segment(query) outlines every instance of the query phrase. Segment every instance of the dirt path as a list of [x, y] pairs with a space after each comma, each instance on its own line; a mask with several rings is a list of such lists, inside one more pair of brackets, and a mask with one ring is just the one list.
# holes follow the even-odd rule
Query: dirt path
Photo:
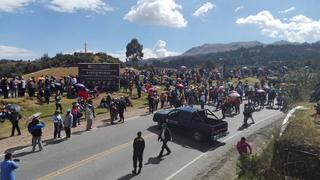
[[[237, 166], [239, 155], [235, 148], [233, 148], [221, 156], [219, 160], [215, 162], [210, 165], [210, 170], [205, 172], [200, 173], [197, 179], [206, 180], [227, 180], [236, 179], [237, 177]], [[247, 138], [247, 140], [251, 145], [253, 149], [253, 153], [256, 154], [261, 154], [272, 138], [276, 128], [280, 127], [281, 123], [281, 121], [275, 121], [275, 122], [266, 127], [263, 128], [259, 130], [255, 133], [251, 135]]]
[[[31, 136], [27, 130], [23, 130], [21, 135], [20, 136], [8, 137], [1, 139], [0, 140], [0, 154], [17, 150], [22, 149], [31, 145]], [[109, 125], [110, 117], [109, 113], [105, 113], [97, 116], [93, 123], [93, 128]], [[147, 108], [142, 108], [144, 109], [130, 109], [130, 111], [126, 112], [125, 113], [125, 119], [149, 113]], [[53, 124], [50, 124], [44, 128], [43, 133], [43, 141], [48, 141], [52, 140], [53, 136]], [[76, 133], [80, 133], [86, 130], [86, 123], [83, 118], [82, 121], [81, 125], [76, 127], [71, 130], [73, 134]], [[62, 137], [66, 136], [65, 135], [64, 131], [61, 132]]]

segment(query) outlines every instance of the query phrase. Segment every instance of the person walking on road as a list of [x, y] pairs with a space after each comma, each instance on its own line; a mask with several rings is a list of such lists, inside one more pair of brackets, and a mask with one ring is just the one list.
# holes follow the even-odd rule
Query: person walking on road
[[92, 105], [88, 103], [86, 106], [85, 116], [87, 124], [86, 126], [86, 130], [88, 131], [92, 129], [92, 124], [95, 117], [94, 110]]
[[66, 138], [70, 138], [71, 136], [71, 129], [73, 122], [72, 124], [73, 120], [73, 117], [71, 113], [71, 111], [72, 110], [68, 109], [66, 115], [65, 115], [63, 123], [65, 132], [66, 134]]
[[138, 173], [140, 173], [142, 168], [143, 154], [143, 153], [145, 146], [145, 142], [143, 138], [142, 137], [141, 138], [142, 134], [140, 131], [137, 133], [137, 137], [134, 139], [133, 146], [134, 151], [133, 152], [133, 168], [134, 168], [132, 172], [134, 174], [136, 174], [137, 164], [139, 161], [139, 168]]
[[10, 153], [9, 153], [5, 154], [5, 155], [3, 163], [2, 161], [0, 167], [1, 174], [0, 179], [3, 180], [15, 180], [15, 169], [19, 168], [18, 167], [18, 164], [14, 161], [16, 160], [12, 160], [12, 154]]
[[244, 137], [242, 137], [240, 141], [239, 141], [236, 146], [238, 153], [239, 151], [240, 156], [247, 155], [248, 155], [248, 151], [249, 149], [249, 153], [252, 154], [252, 149], [250, 145], [246, 142], [246, 138]]
[[54, 125], [54, 141], [56, 138], [60, 138], [62, 123], [62, 119], [59, 111], [55, 111], [55, 113], [52, 118]]
[[171, 151], [167, 145], [167, 142], [172, 140], [172, 136], [171, 132], [167, 126], [167, 124], [165, 123], [162, 124], [162, 129], [160, 135], [159, 133], [158, 141], [160, 141], [161, 140], [163, 144], [162, 143], [162, 147], [160, 153], [159, 152], [158, 158], [161, 158], [163, 154], [164, 149], [166, 149], [167, 153], [166, 155], [168, 155], [172, 152]]
[[18, 133], [18, 136], [22, 134], [21, 133], [19, 126], [19, 121], [22, 117], [16, 110], [12, 110], [14, 111], [11, 111], [9, 115], [9, 119], [12, 124], [12, 127], [11, 136], [14, 136], [15, 132], [16, 129]]
[[251, 120], [253, 125], [255, 122], [252, 116], [252, 115], [255, 110], [254, 109], [250, 103], [247, 104], [245, 104], [243, 113], [244, 117], [244, 121], [243, 125], [246, 126], [249, 124], [247, 122], [250, 117]]
[[28, 130], [29, 132], [32, 136], [32, 145], [33, 149], [32, 150], [34, 153], [36, 145], [38, 144], [40, 152], [42, 149], [42, 139], [41, 141], [42, 134], [42, 130], [45, 126], [45, 124], [38, 119], [40, 115], [40, 113], [37, 113], [30, 117], [31, 121], [28, 125]]

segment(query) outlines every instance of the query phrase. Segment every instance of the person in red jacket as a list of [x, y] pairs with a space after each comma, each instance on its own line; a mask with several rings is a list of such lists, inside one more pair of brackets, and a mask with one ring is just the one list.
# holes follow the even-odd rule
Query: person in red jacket
[[248, 153], [248, 149], [249, 151], [249, 153], [252, 154], [252, 149], [250, 145], [246, 142], [246, 138], [242, 137], [240, 141], [238, 142], [236, 146], [237, 150], [238, 151], [240, 155], [247, 155]]

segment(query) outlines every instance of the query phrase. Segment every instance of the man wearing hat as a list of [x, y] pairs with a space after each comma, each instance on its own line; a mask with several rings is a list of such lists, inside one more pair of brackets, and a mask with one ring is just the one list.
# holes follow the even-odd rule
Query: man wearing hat
[[71, 129], [73, 122], [72, 124], [73, 120], [73, 117], [71, 113], [71, 111], [72, 110], [68, 109], [66, 115], [65, 115], [63, 123], [65, 132], [66, 134], [66, 138], [70, 138], [71, 136]]
[[52, 118], [54, 125], [54, 139], [58, 138], [56, 137], [60, 138], [60, 134], [62, 125], [62, 119], [60, 113], [60, 111], [55, 111], [55, 112]]
[[28, 119], [32, 121], [28, 124], [28, 130], [29, 132], [32, 136], [32, 144], [33, 150], [32, 150], [34, 153], [36, 145], [38, 144], [40, 152], [42, 149], [42, 139], [41, 141], [42, 134], [42, 130], [45, 126], [45, 124], [38, 119], [41, 114], [42, 113], [37, 113], [33, 115]]

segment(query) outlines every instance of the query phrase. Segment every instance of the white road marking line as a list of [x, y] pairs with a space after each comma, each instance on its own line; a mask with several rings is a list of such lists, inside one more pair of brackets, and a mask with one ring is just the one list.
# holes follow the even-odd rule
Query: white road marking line
[[[185, 169], [192, 164], [204, 156], [208, 154], [206, 153], [209, 152], [213, 149], [217, 147], [216, 146], [214, 147], [213, 147], [207, 151], [208, 152], [203, 153], [185, 165], [178, 170], [174, 173], [165, 179], [166, 180], [170, 180]], [[237, 131], [236, 133], [231, 136], [227, 137], [226, 139], [222, 140], [222, 142], [226, 142], [238, 135], [244, 132], [245, 131]], [[251, 126], [254, 126], [260, 124], [260, 123], [265, 121], [275, 116], [278, 116], [278, 114], [276, 115], [271, 115], [266, 118], [263, 120], [259, 121], [256, 123]]]

